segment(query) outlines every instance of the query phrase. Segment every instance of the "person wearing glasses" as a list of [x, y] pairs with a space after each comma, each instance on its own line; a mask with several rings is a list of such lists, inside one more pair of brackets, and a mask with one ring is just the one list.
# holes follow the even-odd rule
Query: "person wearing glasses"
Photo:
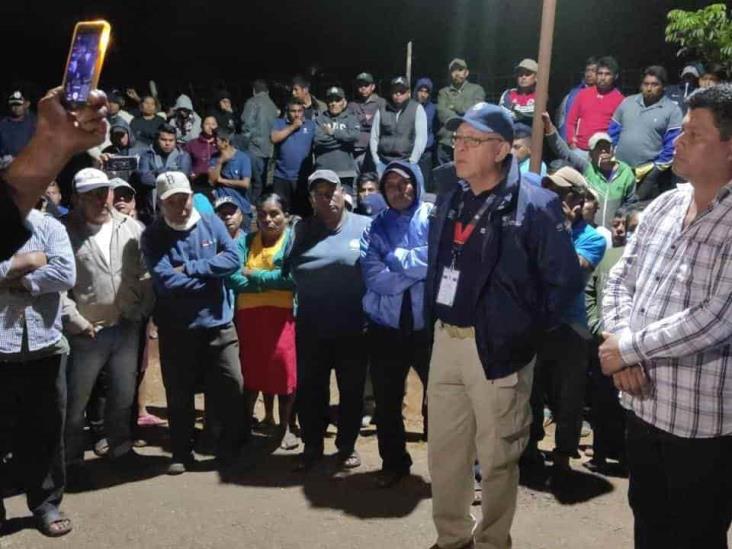
[[[425, 314], [428, 328], [434, 331], [428, 388], [429, 466], [432, 481], [433, 517], [438, 536], [435, 548], [509, 547], [511, 522], [515, 511], [521, 454], [528, 441], [531, 422], [530, 396], [539, 335], [559, 324], [559, 317], [582, 287], [582, 275], [557, 195], [525, 182], [510, 151], [515, 132], [510, 114], [497, 105], [480, 102], [446, 124], [453, 135], [455, 171], [451, 185], [443, 185], [431, 217], [428, 244], [428, 263], [425, 294]], [[482, 520], [475, 530], [470, 508], [474, 495], [474, 462], [477, 456], [482, 472]]]
[[425, 150], [427, 144], [428, 134], [427, 116], [423, 107], [419, 102], [410, 97], [410, 86], [408, 80], [402, 76], [398, 76], [391, 81], [390, 101], [386, 102], [375, 114], [371, 128], [370, 147], [371, 154], [378, 173], [383, 174], [386, 165], [392, 161], [405, 160], [412, 164], [417, 164]]
[[339, 394], [336, 446], [338, 450], [338, 469], [352, 469], [362, 464], [355, 445], [361, 425], [367, 362], [365, 331], [366, 321], [362, 305], [365, 287], [361, 271], [360, 239], [371, 222], [370, 218], [349, 212], [345, 206], [346, 191], [337, 174], [330, 170], [317, 170], [307, 179], [314, 216], [298, 222], [293, 229], [293, 236], [283, 264], [283, 277], [291, 273], [295, 282], [297, 306], [296, 331], [296, 345], [298, 356], [298, 381], [297, 404], [304, 450], [297, 470], [308, 471], [322, 459], [324, 451], [324, 438], [328, 421], [330, 371], [335, 368]]

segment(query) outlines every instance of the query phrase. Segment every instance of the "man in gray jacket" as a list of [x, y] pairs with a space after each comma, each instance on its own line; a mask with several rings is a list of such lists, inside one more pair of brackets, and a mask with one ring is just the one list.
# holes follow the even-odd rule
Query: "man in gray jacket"
[[463, 115], [474, 105], [485, 100], [485, 92], [480, 85], [468, 82], [469, 70], [464, 59], [454, 58], [449, 65], [449, 70], [451, 78], [451, 85], [443, 88], [438, 92], [437, 109], [438, 119], [441, 126], [438, 132], [438, 145], [437, 154], [438, 164], [444, 164], [451, 161], [453, 157], [452, 141], [452, 132], [446, 129], [445, 125], [449, 119]]
[[345, 91], [340, 87], [330, 87], [326, 93], [327, 111], [317, 116], [315, 120], [316, 128], [314, 142], [315, 170], [324, 169], [331, 170], [337, 174], [346, 191], [355, 199], [354, 182], [356, 175], [356, 165], [354, 157], [354, 147], [360, 135], [360, 126], [355, 116], [346, 110]]
[[136, 388], [140, 322], [151, 313], [152, 291], [140, 250], [141, 227], [135, 220], [110, 208], [111, 184], [105, 173], [90, 167], [75, 174], [74, 183], [78, 206], [68, 220], [67, 228], [76, 260], [77, 280], [64, 301], [64, 327], [70, 338], [72, 355], [67, 374], [68, 389], [66, 435], [66, 457], [71, 477], [81, 478], [79, 466], [83, 463], [84, 441], [84, 412], [97, 379], [102, 369], [107, 372], [108, 387], [105, 424], [109, 445], [109, 457], [124, 463], [135, 459], [130, 435], [131, 414]]
[[279, 114], [279, 110], [270, 97], [267, 84], [264, 80], [258, 79], [253, 82], [253, 96], [246, 101], [241, 117], [243, 137], [247, 145], [247, 151], [250, 157], [252, 166], [252, 185], [250, 191], [250, 195], [253, 201], [257, 199], [266, 185], [267, 170], [269, 161], [273, 154], [273, 145], [270, 139], [272, 127]]

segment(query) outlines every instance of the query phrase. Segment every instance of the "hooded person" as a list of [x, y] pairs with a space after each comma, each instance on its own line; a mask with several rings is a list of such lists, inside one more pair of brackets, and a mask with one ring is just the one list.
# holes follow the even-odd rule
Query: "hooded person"
[[112, 158], [116, 156], [138, 156], [145, 150], [136, 146], [135, 138], [128, 124], [122, 120], [111, 126], [109, 133], [109, 138], [110, 144], [101, 150], [100, 159], [105, 170], [111, 177], [118, 177], [129, 182], [134, 170], [130, 169], [124, 169], [114, 170], [108, 169], [107, 162]]
[[237, 131], [237, 118], [233, 111], [233, 108], [231, 100], [231, 94], [225, 90], [219, 90], [214, 95], [213, 107], [209, 114], [213, 115], [216, 118], [218, 127], [227, 129], [233, 133]]
[[176, 138], [179, 143], [186, 143], [198, 137], [201, 132], [201, 117], [194, 111], [191, 99], [186, 94], [181, 94], [177, 99], [173, 109], [174, 113], [169, 122], [176, 130]]
[[434, 164], [434, 160], [437, 124], [437, 106], [432, 100], [432, 96], [434, 88], [432, 80], [426, 77], [418, 79], [414, 88], [413, 98], [422, 105], [426, 115], [427, 123], [427, 142], [423, 153], [419, 161], [419, 165], [424, 178], [425, 189], [428, 193], [434, 191], [431, 180], [431, 174]]
[[392, 486], [409, 473], [412, 462], [406, 448], [406, 439], [401, 410], [406, 378], [410, 368], [414, 368], [426, 388], [431, 353], [430, 334], [425, 321], [424, 301], [427, 266], [429, 218], [434, 205], [423, 202], [423, 177], [418, 165], [402, 161], [393, 161], [387, 165], [380, 180], [380, 190], [389, 208], [376, 217], [361, 239], [361, 267], [366, 290], [363, 300], [363, 307], [369, 322], [370, 367], [376, 401], [377, 433], [380, 455], [383, 462], [382, 473], [377, 482], [382, 487]]

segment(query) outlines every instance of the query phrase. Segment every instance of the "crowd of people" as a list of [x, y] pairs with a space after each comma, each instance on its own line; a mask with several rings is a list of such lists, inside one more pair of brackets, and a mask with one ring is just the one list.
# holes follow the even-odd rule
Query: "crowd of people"
[[[329, 86], [320, 102], [305, 77], [295, 76], [287, 104], [275, 105], [264, 80], [256, 80], [239, 117], [225, 89], [216, 94], [210, 112], [199, 116], [188, 96], [181, 94], [164, 114], [156, 96], [112, 91], [69, 120], [54, 91], [40, 102], [37, 122], [21, 89], [8, 97], [10, 116], [0, 121], [3, 221], [23, 220], [22, 235], [7, 238], [0, 270], [0, 469], [18, 472], [1, 478], [21, 479], [40, 532], [55, 537], [71, 531], [71, 521], [59, 509], [65, 486], [89, 483], [83, 455], [90, 445], [116, 468], [142, 467], [145, 461], [134, 449], [139, 427], [163, 422], [147, 410], [139, 392], [152, 339], [158, 339], [172, 452], [167, 474], [184, 474], [195, 462], [195, 394], [206, 393], [205, 431], [222, 475], [230, 475], [247, 456], [253, 428], [268, 432], [287, 451], [299, 449], [295, 469], [307, 473], [323, 461], [326, 427], [336, 423], [337, 475], [362, 465], [357, 445], [369, 379], [382, 467], [377, 484], [394, 490], [411, 470], [402, 410], [407, 374], [413, 368], [423, 383], [424, 434], [427, 441], [437, 548], [508, 548], [519, 479], [548, 478], [557, 490], [569, 487], [585, 419], [594, 433], [588, 468], [600, 473], [629, 470], [636, 547], [725, 547], [732, 511], [732, 380], [726, 366], [730, 352], [730, 186], [732, 179], [732, 89], [716, 67], [686, 66], [674, 87], [661, 65], [643, 70], [639, 93], [625, 97], [617, 87], [618, 62], [607, 56], [587, 59], [581, 82], [564, 97], [554, 117], [543, 112], [545, 163], [530, 165], [538, 62], [527, 58], [516, 64], [516, 87], [503, 92], [498, 105], [490, 104], [462, 58], [449, 62], [450, 83], [435, 94], [432, 79], [394, 76], [383, 99], [370, 73], [357, 74], [351, 101], [341, 86]], [[55, 179], [75, 151], [87, 166], [74, 171], [70, 194]], [[554, 450], [547, 454], [538, 447], [548, 421], [555, 422]], [[53, 132], [66, 136], [74, 149], [51, 155]], [[329, 413], [331, 371], [335, 371], [339, 397], [336, 418]], [[477, 490], [481, 491], [482, 521], [476, 527], [469, 511]], [[24, 182], [45, 178], [43, 190], [22, 192]], [[265, 417], [254, 418], [259, 393], [265, 398]]]

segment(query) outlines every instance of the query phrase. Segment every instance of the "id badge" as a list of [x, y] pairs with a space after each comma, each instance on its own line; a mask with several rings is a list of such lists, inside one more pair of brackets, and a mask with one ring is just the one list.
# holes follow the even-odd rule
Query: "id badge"
[[458, 283], [460, 275], [460, 272], [450, 267], [445, 267], [441, 279], [436, 302], [439, 304], [452, 307], [454, 302]]

